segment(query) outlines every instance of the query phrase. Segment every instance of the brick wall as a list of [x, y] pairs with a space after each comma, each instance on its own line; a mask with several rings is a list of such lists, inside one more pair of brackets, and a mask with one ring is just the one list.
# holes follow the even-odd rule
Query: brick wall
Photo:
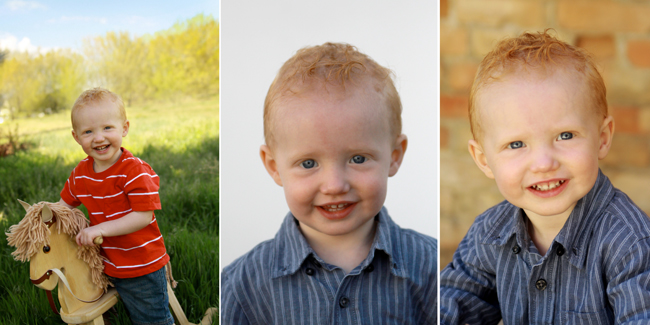
[[554, 28], [559, 38], [567, 42], [584, 48], [591, 52], [597, 60], [607, 87], [610, 110], [615, 119], [616, 129], [612, 148], [607, 158], [601, 162], [601, 167], [615, 185], [629, 195], [646, 213], [650, 213], [650, 1], [628, 0], [548, 0], [441, 0], [441, 141], [441, 265], [445, 266], [450, 260], [458, 244], [477, 215], [503, 199], [492, 180], [486, 178], [475, 165], [467, 151], [467, 142], [471, 137], [467, 115], [468, 93], [480, 60], [502, 38], [517, 35], [524, 31], [541, 31], [548, 27]]

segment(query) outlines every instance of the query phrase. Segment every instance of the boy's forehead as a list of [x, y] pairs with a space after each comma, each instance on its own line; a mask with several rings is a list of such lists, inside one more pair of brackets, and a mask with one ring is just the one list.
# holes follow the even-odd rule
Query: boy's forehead
[[[377, 127], [386, 128], [383, 132], [390, 133], [390, 117], [389, 110], [381, 95], [376, 93], [372, 90], [328, 87], [327, 89], [319, 88], [314, 88], [299, 92], [282, 96], [272, 107], [273, 112], [271, 120], [271, 131], [276, 134], [292, 125], [286, 125], [288, 121], [296, 122], [295, 118], [300, 117], [304, 123], [319, 123], [324, 120], [331, 121], [344, 121], [352, 116], [366, 116], [364, 120], [368, 122], [378, 120], [372, 117], [382, 117]], [[274, 141], [279, 140], [274, 135]]]
[[273, 122], [277, 123], [287, 116], [295, 113], [295, 110], [313, 109], [318, 115], [331, 119], [344, 118], [346, 111], [357, 110], [362, 110], [362, 113], [371, 116], [378, 114], [382, 114], [386, 116], [387, 121], [389, 118], [389, 110], [381, 94], [373, 89], [368, 89], [368, 87], [346, 87], [326, 85], [321, 85], [313, 87], [300, 89], [283, 95], [272, 107], [274, 117]]
[[[522, 108], [516, 111], [525, 115], [531, 112], [536, 113], [540, 111], [526, 111], [525, 107], [538, 105], [537, 101], [543, 100], [548, 109], [551, 105], [572, 110], [579, 110], [587, 119], [590, 115], [595, 118], [600, 115], [598, 110], [591, 105], [591, 91], [585, 77], [576, 72], [560, 69], [541, 71], [519, 71], [515, 73], [505, 74], [483, 86], [476, 94], [474, 120], [479, 126], [479, 131], [477, 135], [479, 141], [490, 131], [485, 122], [500, 112], [505, 105], [514, 105]], [[536, 123], [532, 119], [529, 123]]]

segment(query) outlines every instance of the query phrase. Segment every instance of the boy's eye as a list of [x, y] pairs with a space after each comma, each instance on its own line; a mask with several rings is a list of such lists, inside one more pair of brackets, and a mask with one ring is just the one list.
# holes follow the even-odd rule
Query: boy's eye
[[359, 155], [355, 155], [355, 156], [351, 158], [350, 162], [356, 164], [360, 164], [364, 163], [367, 159], [366, 157]]
[[574, 135], [570, 132], [563, 132], [558, 136], [557, 140], [567, 140], [572, 139]]
[[89, 134], [93, 131], [89, 130], [87, 130], [82, 133], [86, 134]]
[[103, 129], [111, 129], [112, 127], [111, 126], [107, 126]]
[[310, 169], [316, 166], [316, 162], [314, 160], [310, 159], [308, 160], [306, 160], [301, 163], [301, 166], [306, 169]]
[[515, 142], [511, 142], [508, 146], [508, 148], [512, 149], [516, 149], [524, 147], [524, 145], [522, 141], [513, 141]]

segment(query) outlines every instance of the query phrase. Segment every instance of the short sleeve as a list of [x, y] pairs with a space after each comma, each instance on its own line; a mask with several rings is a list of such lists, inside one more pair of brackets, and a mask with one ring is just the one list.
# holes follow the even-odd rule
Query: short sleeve
[[77, 207], [82, 204], [78, 199], [75, 194], [75, 173], [76, 169], [73, 169], [62, 190], [60, 194], [61, 199], [71, 206]]
[[159, 177], [149, 165], [143, 162], [137, 162], [127, 173], [127, 175], [123, 191], [127, 196], [130, 205], [133, 211], [146, 211], [161, 210], [161, 205], [159, 195]]

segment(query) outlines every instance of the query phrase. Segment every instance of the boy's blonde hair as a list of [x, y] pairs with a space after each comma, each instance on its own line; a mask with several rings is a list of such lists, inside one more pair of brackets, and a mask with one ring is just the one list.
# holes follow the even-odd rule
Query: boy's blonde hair
[[75, 127], [75, 113], [79, 110], [91, 104], [94, 104], [105, 101], [108, 101], [114, 104], [118, 110], [121, 117], [123, 121], [126, 121], [126, 113], [122, 99], [114, 93], [104, 88], [96, 87], [85, 91], [78, 97], [72, 107], [71, 114], [71, 120], [73, 128]]
[[469, 103], [469, 116], [471, 129], [474, 139], [479, 140], [481, 133], [477, 105], [477, 95], [481, 88], [493, 82], [510, 73], [531, 69], [546, 73], [549, 69], [564, 69], [575, 72], [579, 75], [583, 76], [590, 93], [589, 97], [597, 113], [604, 118], [608, 115], [608, 107], [606, 99], [606, 88], [603, 80], [592, 57], [584, 50], [561, 41], [549, 34], [549, 28], [543, 32], [531, 33], [525, 32], [517, 37], [505, 39], [499, 42], [493, 50], [487, 54], [480, 64], [470, 92]]
[[[381, 96], [389, 112], [389, 123], [392, 135], [397, 136], [401, 133], [401, 114], [402, 108], [400, 98], [392, 79], [392, 71], [378, 64], [368, 56], [358, 51], [356, 47], [342, 43], [327, 43], [322, 45], [303, 48], [297, 51], [295, 55], [283, 64], [268, 91], [264, 105], [264, 133], [266, 145], [270, 145], [273, 139], [272, 130], [274, 119], [274, 105], [285, 96], [295, 95], [313, 89], [313, 82], [324, 86], [331, 85], [345, 88], [347, 81], [354, 86], [366, 87], [371, 86], [368, 90], [374, 90]], [[373, 85], [368, 85], [369, 81]]]

